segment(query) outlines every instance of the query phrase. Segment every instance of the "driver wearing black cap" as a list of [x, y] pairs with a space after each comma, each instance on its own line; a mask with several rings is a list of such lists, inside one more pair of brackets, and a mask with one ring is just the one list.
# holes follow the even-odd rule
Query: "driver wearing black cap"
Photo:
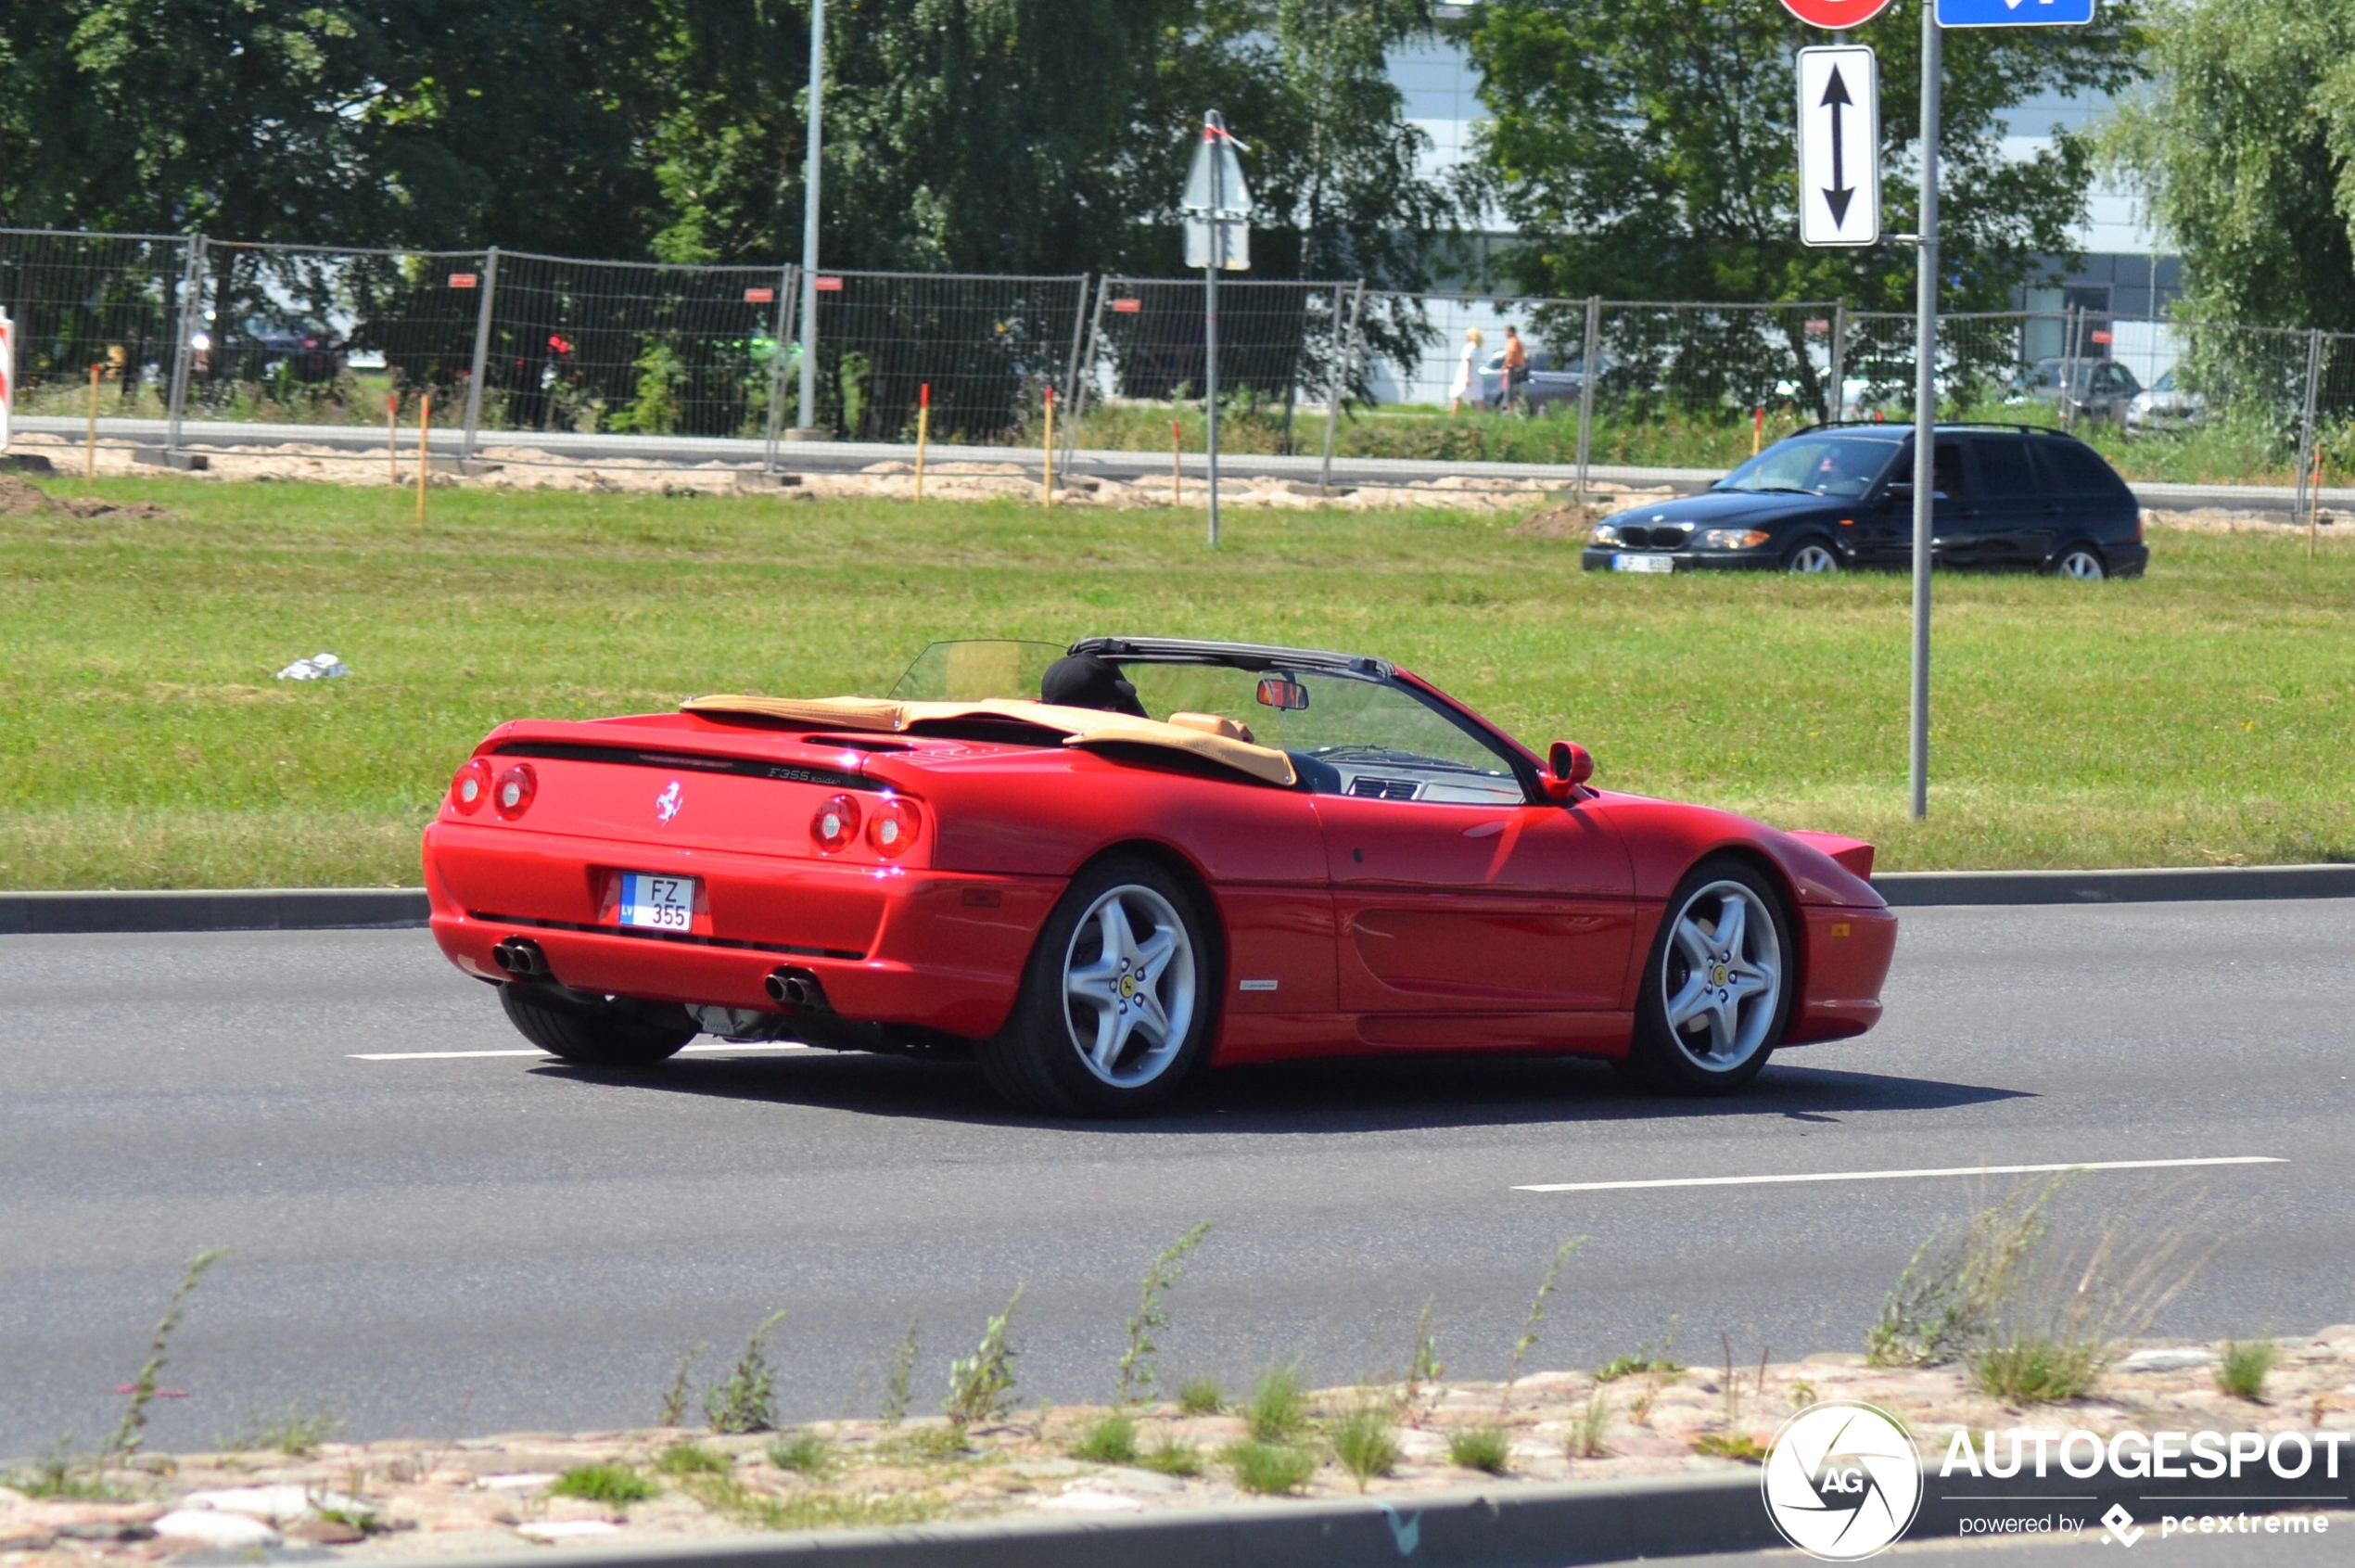
[[1071, 655], [1052, 663], [1043, 675], [1040, 699], [1044, 704], [1101, 710], [1149, 719], [1134, 686], [1113, 662], [1095, 655]]

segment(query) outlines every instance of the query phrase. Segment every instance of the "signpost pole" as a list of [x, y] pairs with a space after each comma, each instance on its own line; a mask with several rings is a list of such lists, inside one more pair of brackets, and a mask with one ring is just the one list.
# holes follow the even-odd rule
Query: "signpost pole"
[[814, 432], [816, 406], [816, 281], [819, 264], [821, 154], [824, 45], [824, 0], [812, 0], [808, 100], [804, 230], [800, 306], [800, 355], [797, 417], [798, 432], [806, 436]]
[[1212, 202], [1205, 271], [1205, 394], [1208, 542], [1213, 549], [1219, 544], [1217, 363], [1217, 274], [1222, 259], [1224, 228], [1218, 215], [1224, 205], [1223, 160], [1214, 157], [1211, 163], [1211, 187]]
[[1932, 6], [1922, 5], [1921, 163], [1918, 274], [1909, 772], [1910, 816], [1916, 822], [1927, 817], [1929, 721], [1930, 619], [1937, 391], [1936, 355], [1939, 304], [1939, 145], [1941, 112], [1941, 32]]

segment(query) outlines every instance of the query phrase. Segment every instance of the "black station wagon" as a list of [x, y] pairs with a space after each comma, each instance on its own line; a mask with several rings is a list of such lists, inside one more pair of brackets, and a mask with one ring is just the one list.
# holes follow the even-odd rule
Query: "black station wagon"
[[[1909, 567], [1912, 561], [1914, 447], [1911, 426], [1845, 424], [1817, 427], [1778, 441], [1698, 496], [1641, 505], [1598, 523], [1581, 561], [1587, 569], [1655, 572], [1698, 569], [1774, 569], [1815, 573], [1865, 567]], [[1955, 425], [1938, 427], [1934, 455], [1933, 564], [1939, 567], [2042, 570], [2086, 580], [2143, 574], [2148, 560], [2138, 501], [2099, 453], [2071, 436], [2040, 427]]]

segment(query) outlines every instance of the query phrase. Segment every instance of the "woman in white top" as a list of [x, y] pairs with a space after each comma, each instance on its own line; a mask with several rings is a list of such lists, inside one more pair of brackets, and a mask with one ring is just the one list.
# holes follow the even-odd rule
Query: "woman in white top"
[[1464, 401], [1474, 393], [1479, 358], [1483, 338], [1481, 330], [1475, 326], [1467, 329], [1459, 365], [1450, 390], [1451, 403], [1450, 414], [1451, 419], [1458, 413]]

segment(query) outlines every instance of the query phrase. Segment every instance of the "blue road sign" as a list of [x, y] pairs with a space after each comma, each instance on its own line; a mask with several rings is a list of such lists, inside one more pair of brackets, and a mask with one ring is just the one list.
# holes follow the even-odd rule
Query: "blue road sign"
[[2097, 0], [1936, 0], [1936, 19], [1941, 26], [1948, 29], [2087, 25], [2094, 20]]

